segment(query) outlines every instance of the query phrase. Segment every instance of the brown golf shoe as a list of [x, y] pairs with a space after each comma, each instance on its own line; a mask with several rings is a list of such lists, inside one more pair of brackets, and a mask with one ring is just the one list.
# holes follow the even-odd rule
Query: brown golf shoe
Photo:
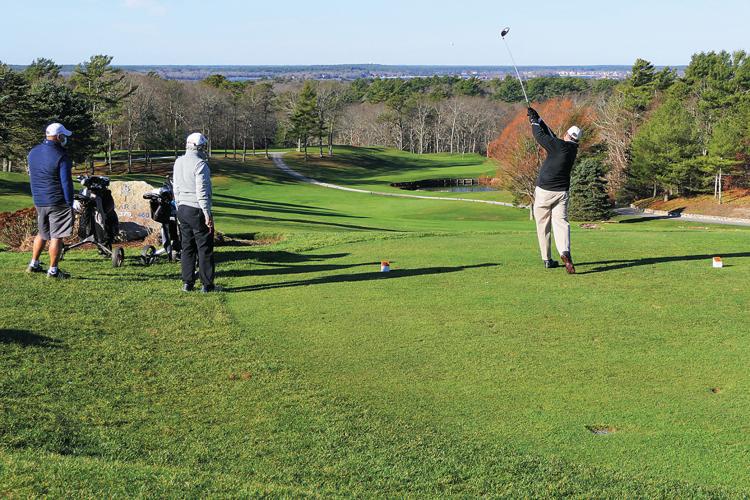
[[561, 256], [561, 260], [562, 260], [565, 266], [566, 270], [568, 274], [575, 274], [576, 272], [570, 253], [566, 252], [564, 252]]

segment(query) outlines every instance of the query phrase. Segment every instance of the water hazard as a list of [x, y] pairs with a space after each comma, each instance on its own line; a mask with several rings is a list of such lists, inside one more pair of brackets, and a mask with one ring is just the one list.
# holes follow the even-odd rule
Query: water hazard
[[429, 179], [409, 182], [397, 183], [392, 183], [390, 186], [405, 190], [414, 191], [445, 192], [454, 192], [458, 193], [481, 192], [496, 191], [498, 190], [478, 179], [471, 178], [467, 179], [446, 178], [448, 179]]

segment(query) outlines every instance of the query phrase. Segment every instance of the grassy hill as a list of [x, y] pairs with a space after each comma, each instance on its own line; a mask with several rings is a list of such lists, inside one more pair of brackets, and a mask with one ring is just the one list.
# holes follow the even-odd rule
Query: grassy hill
[[[73, 252], [63, 263], [74, 279], [60, 284], [22, 272], [29, 256], [0, 250], [0, 308], [0, 494], [14, 496], [185, 496], [228, 495], [315, 496], [655, 496], [659, 497], [746, 496], [750, 493], [746, 423], [750, 400], [748, 312], [750, 261], [746, 229], [629, 218], [591, 230], [574, 227], [573, 242], [579, 275], [542, 269], [532, 224], [524, 210], [469, 203], [377, 197], [300, 184], [261, 158], [244, 164], [217, 159], [213, 164], [218, 229], [240, 238], [281, 237], [266, 246], [228, 246], [218, 249], [218, 280], [226, 293], [206, 296], [180, 293], [177, 265], [138, 266], [132, 249], [125, 267], [115, 270], [93, 252]], [[310, 176], [353, 186], [383, 186], [389, 178], [414, 180], [451, 172], [474, 176], [490, 168], [480, 157], [423, 158], [385, 150], [347, 150], [334, 160], [304, 162], [294, 153], [287, 162]], [[29, 203], [23, 179], [2, 176], [1, 210]], [[727, 268], [710, 268], [712, 255], [723, 255]], [[392, 260], [392, 273], [378, 273], [380, 260]]]

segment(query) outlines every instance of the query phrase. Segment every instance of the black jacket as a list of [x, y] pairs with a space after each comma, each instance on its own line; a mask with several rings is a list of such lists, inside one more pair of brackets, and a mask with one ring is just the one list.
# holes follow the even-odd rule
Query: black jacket
[[537, 122], [532, 119], [532, 129], [535, 139], [547, 151], [547, 157], [540, 169], [536, 184], [540, 188], [550, 191], [569, 191], [571, 172], [577, 156], [578, 144], [571, 141], [565, 141], [557, 137], [540, 118]]

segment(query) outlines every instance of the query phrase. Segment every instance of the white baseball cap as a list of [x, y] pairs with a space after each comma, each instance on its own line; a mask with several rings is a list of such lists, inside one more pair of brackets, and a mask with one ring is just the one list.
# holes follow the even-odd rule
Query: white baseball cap
[[576, 126], [573, 126], [568, 129], [567, 133], [575, 142], [579, 141], [582, 134], [582, 132], [580, 128]]
[[46, 129], [46, 136], [49, 137], [63, 135], [68, 136], [72, 136], [73, 134], [72, 132], [65, 128], [62, 124], [58, 123], [51, 123]]
[[199, 147], [207, 144], [207, 138], [202, 134], [197, 132], [190, 134], [187, 138], [186, 143], [189, 145], [193, 145]]

